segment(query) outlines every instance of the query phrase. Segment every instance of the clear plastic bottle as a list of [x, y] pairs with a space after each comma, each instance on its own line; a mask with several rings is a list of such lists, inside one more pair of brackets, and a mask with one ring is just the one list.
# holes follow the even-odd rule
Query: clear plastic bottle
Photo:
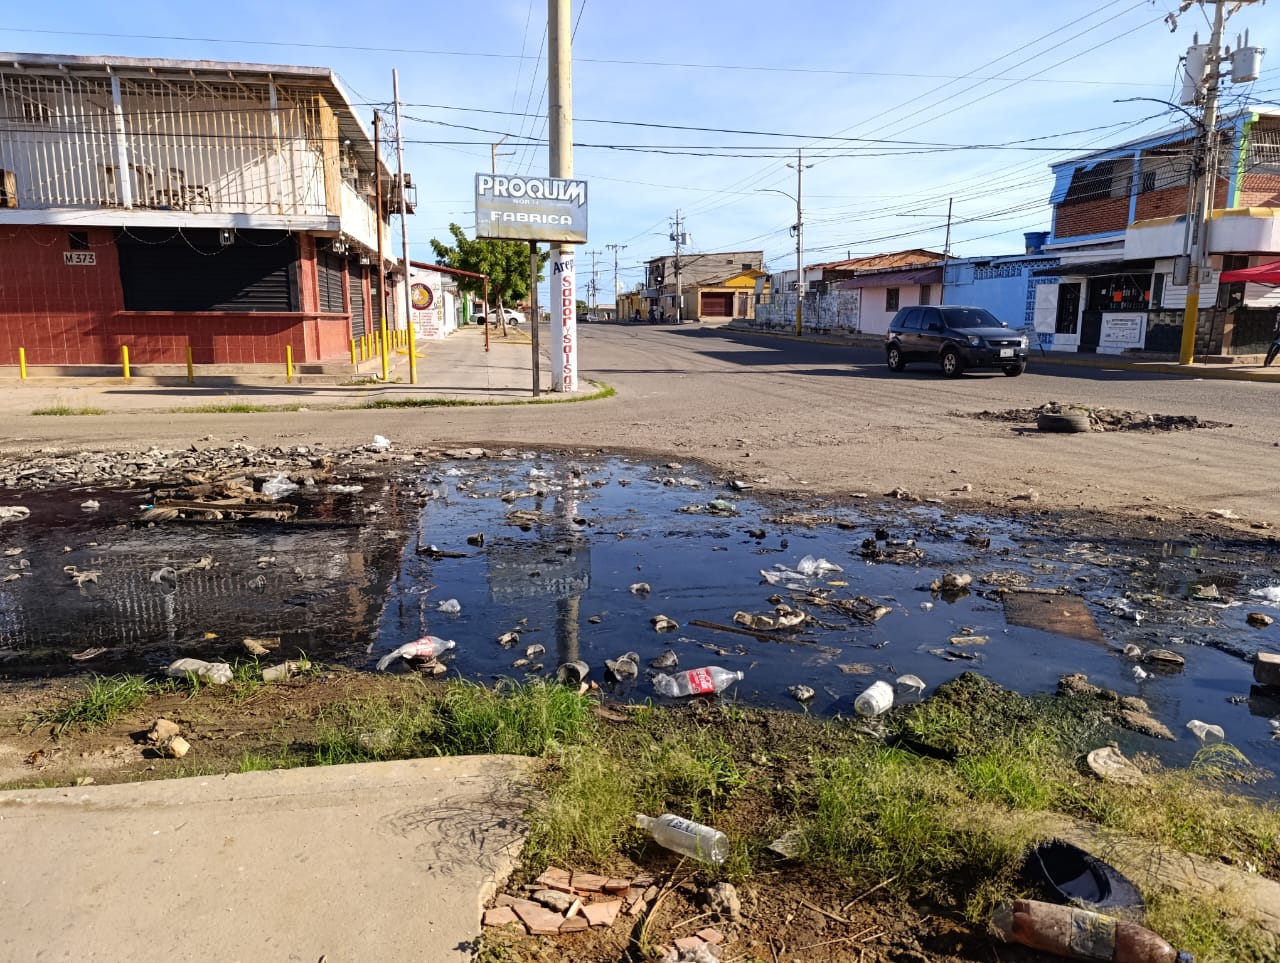
[[717, 865], [721, 864], [728, 858], [730, 846], [728, 838], [724, 833], [699, 823], [671, 814], [665, 814], [655, 818], [636, 813], [636, 826], [650, 833], [656, 842], [666, 848], [692, 858]]
[[1157, 934], [1133, 922], [1120, 920], [1084, 909], [1032, 900], [1017, 900], [995, 911], [992, 920], [993, 927], [1004, 940], [1071, 959], [1125, 963], [1193, 963], [1192, 954], [1178, 951]]
[[414, 658], [427, 660], [436, 658], [444, 652], [455, 647], [456, 643], [451, 640], [446, 640], [431, 636], [426, 636], [400, 646], [380, 659], [376, 666], [379, 671], [385, 670], [388, 666], [398, 658], [410, 659]]
[[710, 666], [680, 672], [674, 675], [656, 674], [653, 679], [654, 688], [662, 695], [672, 697], [719, 693], [730, 685], [744, 677], [744, 672], [728, 670], [717, 666]]
[[856, 698], [854, 704], [855, 711], [860, 715], [866, 717], [873, 717], [881, 714], [889, 709], [893, 705], [894, 699], [894, 689], [887, 682], [877, 681]]

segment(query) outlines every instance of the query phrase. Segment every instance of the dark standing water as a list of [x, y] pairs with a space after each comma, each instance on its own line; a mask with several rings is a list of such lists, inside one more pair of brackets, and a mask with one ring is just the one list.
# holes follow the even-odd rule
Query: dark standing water
[[[402, 643], [429, 633], [457, 641], [451, 669], [474, 680], [553, 674], [561, 662], [582, 659], [615, 699], [653, 698], [647, 663], [671, 649], [684, 669], [714, 664], [746, 672], [729, 696], [749, 704], [800, 708], [787, 689], [801, 683], [817, 692], [807, 710], [815, 715], [851, 714], [853, 699], [874, 681], [911, 672], [932, 687], [971, 668], [1021, 692], [1052, 692], [1063, 673], [1084, 672], [1098, 685], [1143, 697], [1179, 740], [1174, 745], [1133, 737], [1134, 743], [1174, 761], [1187, 760], [1199, 744], [1183, 727], [1192, 718], [1219, 725], [1256, 764], [1280, 770], [1280, 743], [1271, 739], [1270, 717], [1280, 715], [1280, 704], [1253, 691], [1247, 658], [1266, 637], [1245, 623], [1248, 611], [1275, 611], [1280, 598], [1269, 563], [1231, 551], [1169, 542], [1089, 544], [983, 517], [947, 515], [934, 505], [863, 509], [858, 503], [813, 517], [786, 516], [684, 469], [615, 459], [573, 462], [529, 455], [429, 467], [399, 479], [368, 480], [362, 493], [302, 492], [298, 524], [166, 524], [146, 529], [130, 522], [145, 498], [129, 491], [7, 497], [32, 509], [30, 520], [0, 526], [0, 548], [24, 550], [0, 559], [0, 577], [28, 558], [31, 574], [0, 584], [0, 670], [10, 676], [160, 667], [179, 655], [234, 658], [244, 635], [282, 636], [284, 649], [365, 668]], [[873, 626], [800, 602], [820, 622], [784, 643], [691, 625], [694, 619], [731, 626], [736, 612], [770, 613], [775, 593], [791, 604], [812, 588], [838, 600], [866, 596], [893, 609]], [[1009, 623], [994, 591], [1001, 584], [1082, 594], [1107, 641], [1094, 643]], [[1184, 671], [1137, 676], [1124, 644], [1173, 649], [1187, 659]], [[844, 571], [768, 584], [760, 572], [796, 568], [806, 556], [831, 561]], [[920, 550], [917, 564], [868, 563], [859, 548], [879, 531], [882, 547]], [[927, 590], [946, 571], [973, 574], [973, 592], [949, 601]], [[603, 662], [630, 651], [641, 655], [638, 679], [609, 683]], [[1185, 601], [1191, 585], [1217, 584], [1224, 602]], [[736, 516], [684, 512], [716, 500], [732, 502]], [[656, 632], [650, 621], [662, 614], [679, 624], [673, 632]], [[66, 566], [102, 574], [78, 587]], [[535, 643], [547, 650], [526, 666], [514, 666]], [[91, 495], [103, 503], [100, 512], [83, 513], [78, 504]], [[99, 646], [108, 650], [82, 663], [67, 657]], [[495, 640], [505, 632], [518, 631], [519, 643], [506, 649]], [[176, 580], [151, 578], [164, 565], [179, 570]], [[461, 605], [457, 615], [438, 611], [451, 598]], [[207, 557], [214, 566], [180, 571]]]

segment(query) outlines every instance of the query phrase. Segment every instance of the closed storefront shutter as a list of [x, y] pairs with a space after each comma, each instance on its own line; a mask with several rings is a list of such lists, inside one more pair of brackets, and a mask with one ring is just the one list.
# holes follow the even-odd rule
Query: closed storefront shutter
[[704, 292], [701, 296], [701, 316], [708, 317], [731, 317], [733, 309], [733, 294], [729, 292], [720, 293]]
[[364, 277], [366, 273], [366, 268], [352, 261], [349, 265], [350, 299], [352, 320], [351, 324], [352, 336], [356, 338], [362, 337], [366, 331], [366, 300], [364, 290]]
[[344, 267], [345, 261], [328, 251], [319, 251], [316, 256], [320, 311], [324, 313], [333, 313], [342, 314], [347, 312], [347, 308], [343, 285]]
[[296, 241], [289, 233], [280, 231], [235, 231], [229, 244], [223, 244], [222, 231], [211, 229], [156, 229], [130, 228], [117, 231], [116, 242], [125, 309], [131, 311], [290, 312], [299, 310], [292, 269], [296, 260]]

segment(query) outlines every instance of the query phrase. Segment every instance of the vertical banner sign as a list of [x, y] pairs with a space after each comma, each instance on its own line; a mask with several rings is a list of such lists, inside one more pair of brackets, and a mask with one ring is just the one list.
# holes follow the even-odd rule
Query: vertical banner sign
[[574, 247], [554, 247], [551, 252], [551, 296], [552, 305], [551, 344], [552, 390], [560, 392], [575, 392], [578, 387], [577, 367], [578, 363], [577, 348], [575, 251]]

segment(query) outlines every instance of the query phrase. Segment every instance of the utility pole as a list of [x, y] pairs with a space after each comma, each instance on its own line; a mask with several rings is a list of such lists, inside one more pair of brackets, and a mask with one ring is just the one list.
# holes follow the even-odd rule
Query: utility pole
[[417, 385], [416, 341], [412, 316], [409, 252], [407, 234], [407, 194], [404, 169], [404, 157], [400, 102], [398, 91], [398, 70], [393, 69], [393, 90], [396, 131], [397, 166], [398, 170], [401, 230], [402, 261], [404, 274], [404, 284], [409, 362], [410, 383]]
[[619, 250], [625, 250], [628, 245], [610, 244], [606, 244], [606, 248], [613, 251], [614, 298], [615, 312], [615, 321], [622, 320], [620, 315], [619, 304], [618, 261], [618, 254]]
[[[573, 178], [571, 50], [571, 0], [548, 0], [548, 35], [549, 173], [552, 178]], [[567, 243], [557, 243], [551, 249], [551, 326], [552, 390], [569, 392], [577, 389], [578, 354], [577, 345], [575, 247]], [[537, 348], [535, 323], [535, 353]]]
[[683, 303], [680, 274], [680, 251], [682, 240], [682, 223], [678, 209], [675, 216], [675, 226], [672, 238], [675, 243], [675, 255], [674, 264], [676, 323], [681, 323]]
[[592, 270], [591, 279], [589, 285], [589, 297], [588, 302], [591, 313], [594, 314], [597, 306], [597, 264], [596, 260], [597, 256], [600, 252], [594, 250], [587, 253], [591, 254], [592, 262]]
[[[1194, 78], [1203, 88], [1203, 108], [1197, 138], [1191, 208], [1188, 212], [1188, 222], [1192, 229], [1190, 264], [1179, 358], [1179, 364], [1193, 364], [1199, 313], [1202, 279], [1209, 273], [1210, 255], [1209, 239], [1217, 177], [1218, 119], [1218, 96], [1222, 62], [1232, 57], [1223, 54], [1223, 31], [1228, 14], [1225, 10], [1228, 0], [1214, 0], [1214, 15], [1203, 79]], [[1230, 0], [1234, 4], [1232, 12], [1258, 0]], [[1193, 5], [1193, 0], [1184, 0], [1178, 12], [1183, 13]], [[1241, 76], [1233, 69], [1232, 83], [1244, 82], [1247, 78]], [[1176, 30], [1176, 18], [1171, 13], [1172, 22]]]
[[499, 152], [498, 147], [507, 140], [510, 135], [504, 135], [499, 141], [491, 145], [491, 174], [496, 175], [496, 170], [497, 158], [500, 156], [514, 156], [515, 152]]
[[386, 282], [386, 272], [383, 241], [383, 219], [384, 215], [382, 193], [381, 166], [381, 121], [380, 112], [374, 111], [374, 136], [375, 156], [374, 160], [377, 254], [376, 287], [379, 309], [378, 317], [382, 346], [381, 369], [382, 379], [385, 384], [389, 379], [389, 358], [386, 346], [387, 338], [386, 296], [384, 287]]
[[806, 167], [802, 160], [802, 150], [797, 149], [797, 163], [786, 165], [797, 170], [796, 221], [797, 254], [796, 261], [797, 285], [797, 296], [795, 320], [795, 332], [797, 337], [802, 336], [802, 308], [806, 287], [803, 264], [803, 225], [802, 202], [802, 185], [803, 171]]
[[945, 287], [947, 262], [949, 257], [953, 202], [953, 198], [949, 198], [947, 220], [942, 263], [942, 280], [940, 285], [939, 300], [939, 305], [945, 304]]

